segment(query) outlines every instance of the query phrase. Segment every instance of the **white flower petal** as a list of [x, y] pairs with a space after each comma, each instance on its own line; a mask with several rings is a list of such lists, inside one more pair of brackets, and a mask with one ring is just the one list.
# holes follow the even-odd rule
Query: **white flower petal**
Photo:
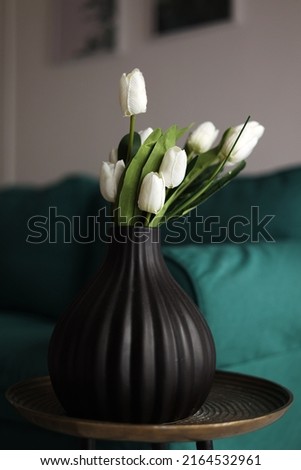
[[118, 150], [117, 148], [113, 148], [110, 153], [109, 156], [109, 162], [116, 164], [118, 160]]
[[139, 194], [138, 203], [139, 209], [147, 212], [156, 214], [163, 207], [165, 200], [165, 184], [163, 176], [155, 172], [149, 172], [144, 178], [142, 182]]
[[167, 150], [164, 156], [160, 166], [159, 173], [163, 175], [165, 182], [166, 187], [171, 188], [178, 186], [183, 180], [185, 176], [187, 165], [187, 157], [186, 152], [179, 147], [175, 146]]
[[121, 109], [124, 116], [129, 116], [138, 114], [146, 112], [147, 102], [147, 96], [146, 92], [145, 81], [143, 75], [139, 69], [135, 68], [133, 71], [128, 74], [122, 74], [120, 81], [120, 87], [119, 96]]
[[139, 131], [139, 133], [141, 140], [141, 146], [149, 136], [153, 131], [154, 130], [150, 127], [147, 127], [149, 128]]
[[119, 160], [116, 164], [109, 162], [102, 162], [100, 172], [100, 189], [101, 193], [105, 200], [111, 202], [115, 202], [116, 197], [117, 193], [118, 185], [120, 178], [125, 168], [125, 164], [123, 160]]
[[188, 147], [190, 151], [193, 151], [198, 154], [208, 151], [211, 147], [217, 136], [219, 132], [215, 127], [213, 123], [208, 121], [199, 125], [190, 135], [187, 142]]
[[[252, 121], [247, 124], [235, 146], [230, 155], [226, 163], [228, 165], [233, 165], [245, 159], [250, 155], [257, 144], [259, 139], [261, 138], [264, 132], [265, 128], [256, 121]], [[232, 128], [227, 134], [224, 142], [221, 149], [220, 154], [221, 158], [226, 158], [231, 150], [236, 140], [244, 125], [245, 124], [241, 124]]]

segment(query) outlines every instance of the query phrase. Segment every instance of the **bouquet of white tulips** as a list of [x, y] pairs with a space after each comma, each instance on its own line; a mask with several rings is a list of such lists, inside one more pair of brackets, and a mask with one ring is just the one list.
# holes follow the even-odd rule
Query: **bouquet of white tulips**
[[[131, 73], [122, 75], [120, 82], [120, 103], [123, 114], [130, 117], [130, 131], [121, 141], [117, 149], [111, 150], [110, 161], [102, 163], [100, 175], [100, 187], [103, 197], [113, 204], [115, 222], [120, 225], [134, 225], [138, 222], [150, 227], [155, 227], [174, 218], [184, 216], [235, 177], [245, 166], [245, 160], [250, 154], [264, 132], [264, 127], [257, 122], [248, 120], [243, 124], [227, 129], [218, 144], [213, 146], [219, 132], [211, 122], [204, 122], [191, 133], [189, 128], [181, 129], [175, 124], [165, 131], [149, 128], [143, 131], [135, 132], [135, 119], [137, 114], [146, 112], [147, 97], [144, 77], [139, 69], [134, 69]], [[190, 132], [183, 149], [176, 145], [178, 140], [186, 132]]]

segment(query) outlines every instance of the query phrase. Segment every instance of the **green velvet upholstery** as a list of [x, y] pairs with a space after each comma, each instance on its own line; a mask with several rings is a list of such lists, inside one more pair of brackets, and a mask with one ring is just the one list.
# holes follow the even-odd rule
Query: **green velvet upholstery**
[[[258, 448], [269, 449], [276, 445], [275, 437], [286, 436], [277, 445], [299, 446], [301, 437], [296, 433], [296, 423], [301, 421], [300, 363], [301, 353], [301, 317], [300, 313], [301, 299], [301, 245], [300, 240], [289, 239], [275, 243], [204, 245], [186, 245], [179, 250], [177, 246], [164, 248], [164, 255], [177, 261], [189, 275], [197, 297], [197, 303], [205, 315], [215, 340], [217, 353], [217, 367], [272, 379], [289, 388], [296, 398], [286, 418], [278, 422], [276, 426], [262, 432], [261, 440], [257, 441], [257, 433], [249, 440], [244, 439], [245, 445], [255, 443]], [[236, 445], [237, 439], [227, 441], [227, 446]], [[225, 447], [226, 441], [220, 441], [217, 445]]]
[[165, 247], [164, 254], [177, 260], [190, 275], [200, 308], [204, 312], [215, 339], [219, 367], [227, 367], [237, 364], [237, 358], [241, 363], [291, 350], [301, 350], [301, 317], [300, 313], [301, 301], [301, 242], [293, 240], [269, 244], [265, 243], [236, 245], [230, 244], [205, 246], [189, 245], [182, 247]]
[[[162, 229], [162, 244], [168, 267], [176, 279], [203, 311], [214, 334], [220, 368], [252, 374], [271, 379], [290, 388], [295, 396], [294, 405], [283, 419], [262, 431], [230, 439], [216, 441], [215, 447], [223, 449], [301, 449], [301, 438], [299, 433], [301, 388], [300, 364], [301, 356], [300, 278], [301, 230], [301, 167], [268, 175], [239, 178], [207, 201], [188, 217]], [[46, 187], [17, 187], [2, 189], [0, 195], [0, 448], [75, 448], [77, 442], [72, 438], [41, 430], [26, 423], [6, 402], [4, 393], [8, 386], [25, 378], [47, 374], [47, 345], [56, 319], [81, 288], [95, 272], [105, 256], [107, 236], [104, 221], [106, 205], [100, 196], [97, 179], [82, 176], [73, 176]], [[260, 221], [265, 215], [274, 215], [265, 227], [275, 243], [266, 243], [258, 228]], [[139, 448], [131, 443], [105, 443], [100, 443], [101, 448]], [[43, 243], [27, 243], [38, 236], [38, 229], [44, 235]], [[174, 444], [175, 448], [193, 448], [193, 444]], [[233, 216], [243, 216], [242, 223], [233, 224]], [[73, 221], [71, 233], [66, 217]], [[252, 210], [254, 221], [247, 225]], [[220, 224], [208, 217], [220, 217]], [[70, 243], [64, 243], [64, 237], [71, 236]], [[242, 233], [248, 239], [240, 244]], [[56, 208], [52, 214], [49, 219], [49, 208]]]
[[[13, 188], [1, 192], [0, 213], [1, 226], [0, 237], [0, 252], [1, 260], [0, 283], [0, 302], [1, 308], [24, 311], [57, 318], [58, 313], [62, 311], [82, 286], [91, 268], [88, 264], [92, 261], [89, 252], [94, 241], [92, 231], [84, 243], [76, 243], [74, 237], [85, 230], [87, 217], [97, 215], [97, 191], [95, 181], [88, 178], [79, 178], [75, 177], [46, 188]], [[72, 217], [80, 221], [84, 229], [70, 229]], [[102, 251], [103, 247], [99, 242], [96, 248]], [[38, 236], [38, 230], [42, 232], [42, 236]], [[23, 281], [29, 278], [30, 282]]]

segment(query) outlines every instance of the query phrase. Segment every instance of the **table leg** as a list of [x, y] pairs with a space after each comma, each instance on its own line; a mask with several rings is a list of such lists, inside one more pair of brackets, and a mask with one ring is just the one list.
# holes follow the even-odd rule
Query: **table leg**
[[158, 443], [152, 443], [151, 446], [152, 450], [166, 450], [166, 443], [156, 442]]
[[85, 450], [95, 450], [96, 448], [96, 441], [95, 439], [91, 439], [87, 438], [88, 439], [83, 438], [81, 439], [80, 440], [80, 449]]
[[204, 441], [198, 441], [196, 442], [196, 446], [197, 450], [212, 450], [214, 449], [213, 445], [213, 441], [211, 440], [208, 440]]
[[[205, 441], [198, 441], [196, 442], [196, 446], [197, 450], [212, 450], [214, 449], [212, 440], [209, 440]], [[151, 444], [152, 450], [166, 450], [167, 446], [166, 443], [162, 443], [158, 442], [160, 443], [153, 443]]]

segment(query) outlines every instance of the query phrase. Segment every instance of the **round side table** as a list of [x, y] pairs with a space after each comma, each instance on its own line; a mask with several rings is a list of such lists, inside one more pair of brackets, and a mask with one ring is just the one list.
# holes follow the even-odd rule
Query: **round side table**
[[95, 448], [95, 440], [117, 440], [143, 442], [151, 442], [153, 449], [164, 449], [164, 443], [173, 442], [196, 441], [197, 449], [213, 449], [212, 440], [246, 433], [260, 429], [272, 423], [281, 417], [287, 411], [293, 400], [292, 392], [273, 382], [260, 378], [228, 372], [217, 371], [212, 389], [205, 403], [195, 415], [180, 421], [156, 425], [117, 423], [80, 419], [66, 415], [53, 391], [49, 377], [39, 377], [21, 382], [10, 387], [6, 393], [6, 398], [25, 419], [38, 426], [54, 431], [79, 437], [81, 441], [81, 448], [91, 449]]

